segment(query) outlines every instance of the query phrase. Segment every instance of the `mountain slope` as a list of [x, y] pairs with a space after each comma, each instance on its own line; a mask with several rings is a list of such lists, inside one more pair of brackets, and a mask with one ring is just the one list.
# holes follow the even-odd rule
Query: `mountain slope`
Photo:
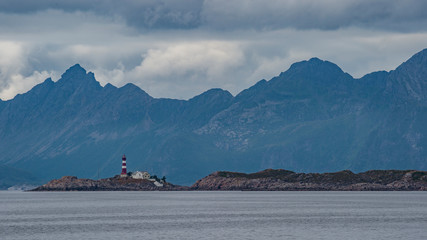
[[1, 164], [0, 165], [0, 190], [3, 190], [16, 185], [37, 185], [41, 183], [40, 179], [38, 179], [28, 172]]
[[67, 70], [57, 82], [48, 79], [24, 94], [18, 95], [12, 100], [0, 102], [0, 138], [5, 140], [0, 143], [0, 163], [29, 171], [38, 177], [47, 180], [65, 175], [76, 175], [80, 178], [95, 177], [109, 177], [120, 172], [121, 154], [126, 153], [130, 170], [147, 170], [160, 176], [165, 175], [173, 182], [179, 184], [189, 184], [211, 172], [221, 170], [254, 172], [267, 168], [282, 168], [300, 172], [321, 172], [348, 169], [355, 171], [363, 171], [371, 169], [427, 169], [427, 144], [425, 123], [427, 119], [427, 50], [423, 50], [391, 72], [375, 72], [356, 80], [333, 63], [315, 58], [294, 64], [286, 71], [269, 81], [263, 80], [233, 97], [230, 93], [221, 89], [212, 89], [189, 100], [155, 99], [135, 85], [129, 84], [119, 88], [109, 84], [103, 87], [96, 81], [93, 73], [88, 73], [78, 64]]

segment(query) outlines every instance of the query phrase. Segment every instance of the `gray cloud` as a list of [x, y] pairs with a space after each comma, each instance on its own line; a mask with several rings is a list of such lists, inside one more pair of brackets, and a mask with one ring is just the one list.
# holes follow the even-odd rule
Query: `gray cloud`
[[219, 87], [230, 91], [235, 94], [262, 79], [269, 79], [285, 70], [294, 62], [316, 57], [334, 62], [357, 78], [372, 71], [393, 69], [419, 50], [427, 47], [427, 34], [425, 20], [426, 4], [421, 1], [351, 1], [306, 1], [235, 1], [231, 0], [201, 1], [193, 0], [165, 1], [156, 0], [148, 1], [46, 1], [0, 1], [0, 98], [9, 99], [29, 89], [49, 76], [55, 80], [71, 65], [79, 63], [89, 71], [93, 71], [102, 84], [109, 82], [121, 87], [130, 81], [156, 97], [190, 98], [210, 88]]
[[277, 0], [267, 1], [237, 1], [220, 0], [216, 1], [206, 1], [202, 16], [206, 19], [206, 23], [215, 27], [224, 29], [231, 28], [237, 29], [241, 28], [270, 29], [281, 29], [285, 28], [304, 29], [312, 29], [331, 30], [353, 26], [400, 31], [408, 31], [418, 29], [425, 30], [427, 2], [414, 0], [402, 1], [376, 0], [377, 1], [365, 0], [358, 0], [342, 1], [336, 0], [318, 1], [314, 0], [284, 1]]
[[124, 19], [128, 25], [140, 29], [170, 29], [193, 28], [200, 25], [200, 15], [203, 1], [195, 0], [176, 0], [172, 1], [156, 0], [141, 0], [143, 1], [127, 0], [118, 1], [112, 0], [98, 0], [84, 1], [80, 0], [66, 1], [44, 0], [35, 1], [29, 0], [8, 0], [0, 2], [0, 12], [15, 14], [28, 14], [52, 10], [60, 10], [66, 12], [91, 12], [106, 18], [115, 18]]
[[248, 29], [267, 30], [288, 28], [299, 29], [312, 29], [331, 30], [353, 26], [398, 31], [409, 31], [426, 30], [427, 16], [427, 1], [409, 0], [402, 1], [394, 0], [350, 0], [346, 1], [338, 0], [327, 0], [323, 1], [313, 0], [286, 1], [276, 0], [265, 1], [229, 0], [212, 0], [208, 1], [196, 0], [145, 0], [141, 1], [129, 0], [118, 1], [108, 0], [100, 0], [84, 1], [80, 0], [68, 1], [41, 0], [37, 1], [29, 0], [6, 0], [0, 2], [0, 12], [9, 13], [25, 14], [55, 9], [70, 12], [78, 11], [85, 12], [92, 12], [103, 17], [123, 19], [127, 24], [140, 30], [149, 29], [176, 29], [209, 28], [225, 30]]

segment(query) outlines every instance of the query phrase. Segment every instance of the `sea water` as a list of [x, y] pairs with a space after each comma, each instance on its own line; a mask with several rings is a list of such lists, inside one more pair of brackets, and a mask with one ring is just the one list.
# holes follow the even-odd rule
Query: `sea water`
[[0, 239], [170, 239], [388, 239], [427, 239], [427, 192], [22, 192], [0, 191]]

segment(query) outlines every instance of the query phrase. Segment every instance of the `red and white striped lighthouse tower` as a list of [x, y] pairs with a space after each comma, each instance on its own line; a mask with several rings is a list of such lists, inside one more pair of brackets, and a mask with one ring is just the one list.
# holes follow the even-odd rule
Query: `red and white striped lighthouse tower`
[[123, 155], [122, 160], [122, 168], [121, 177], [125, 177], [127, 176], [126, 161], [126, 157], [127, 156]]

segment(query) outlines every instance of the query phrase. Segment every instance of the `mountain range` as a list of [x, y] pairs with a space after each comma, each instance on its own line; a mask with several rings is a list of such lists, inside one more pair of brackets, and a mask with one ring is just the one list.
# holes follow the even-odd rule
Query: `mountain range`
[[30, 176], [25, 179], [19, 178], [14, 184], [38, 180], [43, 181], [70, 175], [86, 178], [109, 177], [121, 172], [121, 157], [125, 152], [129, 171], [145, 170], [179, 184], [189, 185], [200, 178], [218, 170], [252, 172], [268, 168], [281, 168], [299, 172], [326, 172], [347, 169], [358, 172], [374, 169], [410, 169], [427, 170], [427, 48], [415, 55], [394, 70], [374, 72], [357, 79], [342, 71], [336, 64], [316, 58], [292, 64], [288, 70], [268, 81], [263, 80], [234, 96], [223, 89], [212, 89], [188, 100], [154, 98], [132, 83], [119, 88], [109, 84], [102, 86], [97, 82], [93, 73], [87, 71], [77, 64], [68, 69], [56, 83], [49, 78], [29, 91], [7, 101], [0, 101], [0, 171], [9, 173], [0, 177], [0, 183], [13, 179], [10, 175]]

